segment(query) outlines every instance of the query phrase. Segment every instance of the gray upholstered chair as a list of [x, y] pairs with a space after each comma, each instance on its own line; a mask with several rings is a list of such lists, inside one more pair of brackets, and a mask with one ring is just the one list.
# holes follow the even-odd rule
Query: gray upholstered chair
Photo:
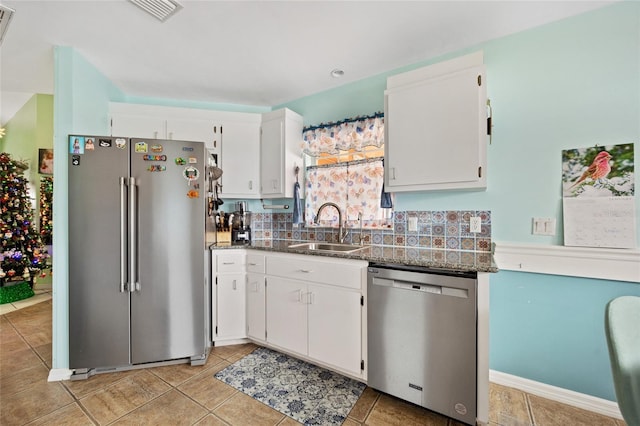
[[622, 296], [612, 300], [606, 305], [605, 322], [605, 329], [617, 401], [621, 412], [624, 419], [629, 426], [640, 426], [640, 297], [632, 296]]

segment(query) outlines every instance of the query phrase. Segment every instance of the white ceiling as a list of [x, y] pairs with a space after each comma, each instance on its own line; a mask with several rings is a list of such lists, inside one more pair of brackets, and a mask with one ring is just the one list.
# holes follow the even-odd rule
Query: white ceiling
[[[178, 0], [184, 7], [163, 24], [126, 0], [70, 1], [0, 0], [0, 4], [16, 10], [0, 50], [0, 123], [6, 123], [33, 93], [53, 94], [53, 45], [71, 46], [128, 95], [262, 106], [272, 106], [522, 30], [605, 6], [614, 1], [359, 1], [212, 1]], [[346, 73], [341, 79], [331, 78], [330, 70], [341, 67]]]

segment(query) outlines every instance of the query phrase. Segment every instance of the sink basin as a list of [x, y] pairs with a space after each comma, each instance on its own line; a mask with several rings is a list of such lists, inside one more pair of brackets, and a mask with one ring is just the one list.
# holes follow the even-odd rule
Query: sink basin
[[352, 253], [366, 248], [365, 246], [348, 244], [329, 243], [315, 242], [309, 243], [304, 243], [289, 245], [288, 248], [295, 249], [314, 251], [328, 252], [341, 253]]

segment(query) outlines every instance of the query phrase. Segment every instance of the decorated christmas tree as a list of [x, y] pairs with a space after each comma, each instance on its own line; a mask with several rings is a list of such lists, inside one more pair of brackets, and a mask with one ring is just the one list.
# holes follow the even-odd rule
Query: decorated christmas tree
[[30, 297], [33, 293], [31, 287], [33, 283], [33, 278], [38, 274], [45, 263], [46, 254], [39, 235], [32, 222], [32, 208], [28, 193], [27, 181], [24, 177], [24, 172], [27, 168], [26, 164], [11, 159], [10, 154], [0, 153], [0, 182], [2, 189], [0, 197], [0, 291], [0, 303], [5, 303]]
[[53, 177], [42, 177], [40, 185], [40, 234], [42, 243], [46, 245], [52, 245], [52, 230], [53, 226], [52, 215], [53, 191]]

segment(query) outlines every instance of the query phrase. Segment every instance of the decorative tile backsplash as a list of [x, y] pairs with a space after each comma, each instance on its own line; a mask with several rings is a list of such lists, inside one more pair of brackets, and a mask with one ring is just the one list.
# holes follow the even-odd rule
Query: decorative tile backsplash
[[[449, 210], [451, 211], [398, 211], [389, 219], [385, 228], [371, 229], [362, 229], [362, 236], [365, 244], [372, 244], [377, 246], [457, 250], [468, 251], [491, 251], [491, 211]], [[257, 240], [292, 240], [338, 242], [338, 228], [310, 227], [302, 225], [293, 226], [292, 213], [252, 213], [252, 239]], [[350, 221], [347, 225], [349, 232], [344, 243], [360, 243], [360, 231], [357, 221]], [[481, 233], [471, 233], [469, 227], [470, 217], [477, 216], [481, 218]], [[409, 223], [417, 222], [416, 230], [410, 230]]]

